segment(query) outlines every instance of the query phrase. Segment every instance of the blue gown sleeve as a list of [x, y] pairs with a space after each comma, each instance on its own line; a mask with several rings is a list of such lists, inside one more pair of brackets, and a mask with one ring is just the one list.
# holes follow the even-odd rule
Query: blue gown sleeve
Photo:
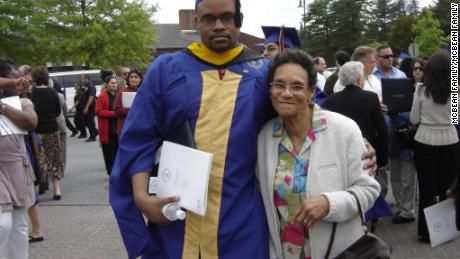
[[165, 110], [163, 103], [162, 90], [164, 78], [168, 76], [168, 71], [165, 71], [165, 58], [159, 57], [156, 61], [151, 64], [137, 93], [135, 99], [128, 115], [120, 138], [118, 154], [115, 161], [110, 179], [109, 200], [117, 220], [124, 243], [128, 253], [129, 258], [134, 258], [140, 256], [147, 247], [154, 246], [155, 244], [147, 228], [141, 212], [134, 203], [131, 177], [136, 174], [142, 172], [150, 172], [153, 167], [154, 150], [159, 146], [160, 138], [162, 134], [162, 122], [164, 118]]

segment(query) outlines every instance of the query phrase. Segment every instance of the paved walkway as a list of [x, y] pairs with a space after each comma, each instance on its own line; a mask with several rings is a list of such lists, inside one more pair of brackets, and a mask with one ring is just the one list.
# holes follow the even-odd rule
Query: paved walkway
[[[45, 233], [45, 241], [37, 243], [30, 244], [30, 259], [53, 259], [57, 258], [74, 259], [81, 259], [92, 258], [109, 259], [127, 258], [121, 238], [111, 209], [107, 202], [107, 188], [108, 177], [105, 172], [101, 151], [97, 142], [87, 143], [80, 139], [68, 138], [68, 162], [66, 175], [63, 181], [63, 198], [59, 201], [52, 200], [51, 193], [47, 193], [41, 197], [40, 217]], [[460, 238], [449, 243], [433, 248], [427, 244], [419, 243], [416, 238], [416, 223], [401, 225], [393, 225], [389, 218], [379, 221], [376, 233], [393, 247], [393, 258], [398, 259], [460, 258]]]

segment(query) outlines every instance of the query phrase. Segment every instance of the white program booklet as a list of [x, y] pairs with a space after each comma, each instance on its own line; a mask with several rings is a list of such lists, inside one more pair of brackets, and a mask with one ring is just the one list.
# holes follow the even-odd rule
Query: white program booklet
[[439, 245], [454, 239], [460, 236], [460, 231], [457, 231], [455, 219], [455, 211], [454, 202], [452, 198], [450, 198], [431, 206], [424, 209], [426, 220], [430, 236], [430, 239], [432, 247]]
[[164, 141], [161, 152], [157, 181], [156, 185], [157, 189], [157, 197], [180, 196], [180, 206], [199, 215], [204, 216], [206, 211], [209, 178], [211, 170], [213, 155], [209, 153], [201, 151], [181, 145], [166, 141]]
[[133, 102], [136, 95], [136, 92], [122, 92], [122, 106], [125, 108], [131, 108]]
[[[0, 135], [4, 136], [7, 135], [19, 134], [26, 135], [27, 133], [28, 132], [19, 128], [5, 116], [4, 115], [0, 115]], [[1, 101], [2, 102], [16, 109], [21, 110], [22, 110], [21, 102], [19, 97], [17, 96], [14, 96], [10, 97], [2, 98]]]

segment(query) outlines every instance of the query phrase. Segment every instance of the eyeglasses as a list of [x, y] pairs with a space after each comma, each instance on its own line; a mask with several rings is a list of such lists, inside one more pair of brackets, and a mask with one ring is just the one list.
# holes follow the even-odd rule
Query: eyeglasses
[[215, 17], [210, 15], [205, 15], [199, 18], [199, 20], [203, 25], [208, 26], [214, 26], [216, 22], [218, 19], [225, 25], [230, 25], [234, 23], [236, 15], [234, 14], [225, 14], [219, 17]]
[[413, 67], [413, 71], [418, 71], [416, 70], [420, 71], [423, 71], [423, 68], [421, 67]]
[[389, 59], [395, 57], [391, 54], [389, 55], [381, 55], [377, 56], [380, 57], [384, 59]]
[[300, 84], [293, 84], [289, 86], [286, 84], [279, 82], [274, 82], [270, 83], [271, 88], [269, 89], [273, 92], [278, 94], [282, 93], [287, 89], [294, 95], [302, 94], [305, 93], [306, 88], [304, 85]]

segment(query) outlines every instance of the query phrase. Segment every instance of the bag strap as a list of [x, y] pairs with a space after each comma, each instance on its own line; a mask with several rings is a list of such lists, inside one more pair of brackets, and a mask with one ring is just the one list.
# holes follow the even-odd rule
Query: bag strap
[[358, 210], [361, 221], [362, 226], [365, 233], [366, 235], [368, 232], [368, 231], [364, 218], [363, 213], [359, 200], [357, 196], [354, 192], [350, 191], [346, 191], [348, 192], [354, 197], [357, 203]]
[[332, 246], [334, 241], [335, 235], [337, 224], [337, 222], [334, 222], [333, 225], [331, 234], [330, 239], [327, 250], [325, 257], [325, 259], [328, 259], [331, 251]]
[[[362, 226], [366, 235], [368, 232], [364, 219], [362, 209], [359, 200], [357, 196], [354, 192], [350, 191], [346, 191], [349, 193], [354, 197], [357, 203], [358, 211], [358, 213], [360, 217]], [[328, 259], [330, 254], [335, 237], [336, 230], [337, 226], [337, 222], [334, 222], [332, 228], [331, 234], [327, 250], [325, 257], [325, 259]]]

